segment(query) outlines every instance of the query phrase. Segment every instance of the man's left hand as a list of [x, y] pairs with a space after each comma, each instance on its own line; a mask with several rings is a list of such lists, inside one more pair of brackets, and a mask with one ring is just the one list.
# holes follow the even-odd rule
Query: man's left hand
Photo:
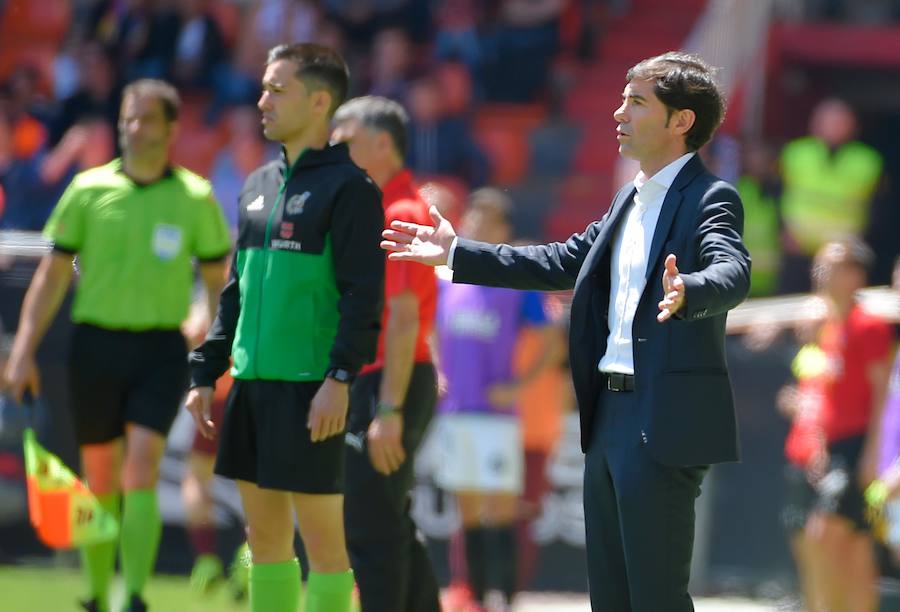
[[664, 322], [674, 315], [683, 307], [685, 300], [685, 288], [683, 280], [676, 265], [676, 256], [673, 254], [668, 254], [665, 261], [665, 268], [662, 279], [664, 298], [658, 304], [660, 312], [657, 316], [658, 322]]
[[326, 377], [312, 401], [307, 425], [310, 430], [310, 434], [312, 442], [318, 442], [343, 432], [345, 427], [349, 398], [348, 384]]
[[403, 423], [402, 413], [396, 411], [389, 414], [376, 416], [369, 426], [367, 436], [369, 458], [376, 471], [386, 476], [398, 470], [406, 458], [402, 443]]

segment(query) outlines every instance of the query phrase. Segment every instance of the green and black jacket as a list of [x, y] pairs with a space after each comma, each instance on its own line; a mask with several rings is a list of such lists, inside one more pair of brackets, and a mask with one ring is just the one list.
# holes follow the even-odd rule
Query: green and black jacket
[[239, 231], [229, 279], [222, 292], [217, 315], [203, 344], [191, 354], [192, 386], [211, 386], [228, 368], [230, 356], [234, 358], [231, 373], [234, 378], [295, 381], [321, 381], [329, 368], [336, 367], [355, 373], [374, 358], [382, 311], [385, 256], [379, 245], [384, 222], [380, 191], [369, 177], [352, 162], [345, 144], [319, 150], [307, 149], [290, 169], [284, 155], [250, 174], [239, 197]]

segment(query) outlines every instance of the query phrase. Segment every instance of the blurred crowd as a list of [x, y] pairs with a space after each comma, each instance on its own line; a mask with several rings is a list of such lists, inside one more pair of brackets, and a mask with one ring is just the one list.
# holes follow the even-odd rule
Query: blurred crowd
[[[493, 161], [473, 133], [470, 119], [475, 108], [492, 103], [532, 104], [545, 102], [551, 94], [552, 64], [563, 55], [573, 56], [589, 48], [593, 16], [607, 2], [585, 3], [556, 0], [447, 1], [399, 0], [376, 2], [289, 0], [186, 0], [86, 0], [37, 3], [15, 0], [0, 4], [0, 180], [0, 229], [40, 230], [62, 190], [75, 173], [116, 156], [115, 128], [122, 86], [141, 77], [163, 78], [176, 84], [186, 101], [175, 161], [211, 178], [232, 223], [236, 220], [235, 201], [244, 176], [272, 153], [262, 142], [254, 106], [259, 94], [259, 72], [269, 48], [285, 41], [322, 43], [341, 51], [351, 66], [352, 95], [372, 93], [401, 101], [411, 112], [409, 166], [420, 176], [442, 177], [458, 196], [491, 180]], [[528, 70], [510, 70], [509, 66], [528, 66]]]

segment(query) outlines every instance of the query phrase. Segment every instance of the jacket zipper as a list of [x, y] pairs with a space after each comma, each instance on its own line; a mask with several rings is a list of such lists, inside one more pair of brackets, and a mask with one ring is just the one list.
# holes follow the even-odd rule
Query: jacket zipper
[[270, 261], [267, 255], [269, 249], [272, 223], [277, 212], [283, 201], [283, 198], [300, 158], [299, 156], [292, 166], [290, 166], [279, 190], [274, 204], [267, 220], [263, 250], [265, 264], [260, 273], [259, 294], [259, 304], [257, 316], [257, 331], [255, 341], [255, 348], [253, 357], [254, 367], [254, 378], [259, 378], [258, 361], [260, 336], [261, 320], [263, 310], [264, 288], [264, 281]]

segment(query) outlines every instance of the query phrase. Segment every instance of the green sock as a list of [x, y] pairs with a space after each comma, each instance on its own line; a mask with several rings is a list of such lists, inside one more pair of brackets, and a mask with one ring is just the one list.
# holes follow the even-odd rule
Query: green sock
[[250, 607], [252, 612], [297, 612], [299, 605], [301, 586], [299, 562], [296, 558], [288, 561], [273, 563], [252, 564], [250, 570], [249, 591]]
[[350, 612], [351, 598], [354, 585], [354, 576], [351, 569], [344, 572], [330, 573], [318, 573], [310, 572], [307, 587], [307, 592], [305, 612]]
[[[115, 571], [115, 564], [117, 548], [117, 540], [80, 548], [81, 561], [88, 581], [90, 597], [96, 600], [100, 610], [109, 611], [109, 599], [108, 592], [111, 579]], [[121, 506], [121, 495], [116, 493], [101, 495], [97, 495], [97, 499], [103, 508], [118, 520], [120, 516]]]
[[155, 490], [134, 490], [125, 493], [123, 516], [121, 526], [121, 562], [126, 588], [126, 596], [141, 595], [146, 584], [154, 569], [162, 526]]

